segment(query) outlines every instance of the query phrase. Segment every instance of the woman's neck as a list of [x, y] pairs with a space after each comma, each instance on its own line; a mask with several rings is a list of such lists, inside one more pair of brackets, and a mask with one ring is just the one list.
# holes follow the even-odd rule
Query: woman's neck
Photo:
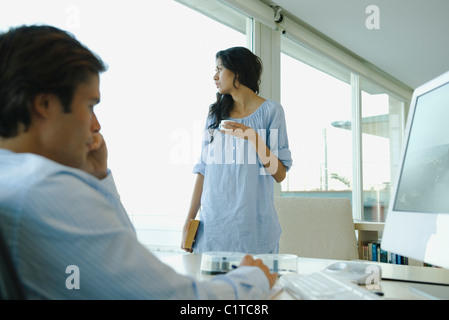
[[265, 100], [265, 99], [259, 96], [248, 88], [244, 87], [236, 92], [232, 95], [234, 102], [233, 107], [229, 115], [234, 118], [243, 118], [253, 113]]

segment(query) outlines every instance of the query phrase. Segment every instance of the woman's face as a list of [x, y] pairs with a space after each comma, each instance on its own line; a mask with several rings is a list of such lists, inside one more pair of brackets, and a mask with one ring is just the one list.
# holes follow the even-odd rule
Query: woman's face
[[[224, 67], [220, 58], [219, 57], [216, 61], [216, 72], [213, 78], [216, 86], [220, 94], [231, 94], [232, 91], [236, 89], [236, 87], [234, 87], [234, 76], [235, 76], [234, 72], [233, 72], [229, 70]], [[238, 88], [238, 81], [236, 81], [236, 85]]]

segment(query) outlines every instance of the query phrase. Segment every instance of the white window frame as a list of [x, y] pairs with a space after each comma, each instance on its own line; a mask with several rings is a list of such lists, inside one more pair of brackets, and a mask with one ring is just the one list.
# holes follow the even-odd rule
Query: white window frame
[[[360, 84], [362, 78], [367, 80], [382, 88], [387, 93], [398, 100], [402, 101], [402, 114], [407, 114], [407, 107], [412, 96], [413, 90], [396, 79], [384, 73], [374, 66], [362, 61], [336, 45], [328, 41], [313, 31], [308, 26], [288, 17], [284, 16], [281, 23], [275, 22], [275, 10], [266, 4], [258, 0], [221, 0], [207, 2], [231, 7], [252, 18], [251, 32], [247, 32], [249, 47], [263, 60], [264, 69], [260, 95], [266, 98], [280, 101], [280, 70], [281, 34], [293, 41], [311, 50], [348, 71], [351, 75], [350, 81], [352, 89], [352, 113], [353, 175], [353, 219], [361, 219], [363, 215], [363, 180], [362, 160], [361, 95], [362, 90]], [[197, 0], [176, 0], [193, 7], [205, 2]], [[280, 195], [280, 187], [277, 183], [275, 190], [275, 195]], [[201, 9], [209, 15], [203, 6]], [[247, 28], [251, 24], [247, 23]]]

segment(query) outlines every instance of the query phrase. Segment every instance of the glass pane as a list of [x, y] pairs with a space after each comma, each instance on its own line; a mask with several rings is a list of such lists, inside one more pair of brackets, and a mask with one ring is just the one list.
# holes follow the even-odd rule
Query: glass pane
[[362, 139], [363, 183], [363, 214], [362, 219], [366, 221], [384, 221], [387, 213], [390, 200], [391, 185], [396, 176], [396, 165], [400, 155], [404, 119], [403, 118], [403, 103], [395, 99], [383, 91], [375, 87], [366, 81], [362, 81]]
[[[349, 79], [349, 74], [343, 72], [321, 57], [299, 46], [283, 41], [282, 45], [281, 66], [281, 101], [286, 113], [289, 142], [293, 160], [293, 165], [281, 187], [283, 196], [332, 197], [341, 197], [352, 198], [352, 146], [351, 127], [346, 125], [351, 118], [351, 86], [345, 80]], [[306, 57], [305, 61], [300, 61]]]
[[235, 30], [246, 25], [246, 17], [233, 12], [231, 21], [234, 28], [230, 28], [175, 1], [159, 1], [155, 7], [154, 1], [132, 0], [125, 3], [117, 1], [57, 1], [53, 0], [31, 1], [19, 0], [0, 4], [0, 29], [5, 30], [12, 26], [35, 23], [52, 25], [70, 31], [83, 43], [101, 56], [110, 69], [101, 76], [101, 103], [96, 110], [109, 151], [109, 164], [123, 202], [137, 230], [140, 240], [147, 245], [180, 249], [181, 231], [189, 206], [195, 178], [192, 169], [200, 154], [201, 139], [209, 105], [215, 101], [216, 91], [213, 80], [216, 52], [233, 46], [246, 46], [246, 34]]

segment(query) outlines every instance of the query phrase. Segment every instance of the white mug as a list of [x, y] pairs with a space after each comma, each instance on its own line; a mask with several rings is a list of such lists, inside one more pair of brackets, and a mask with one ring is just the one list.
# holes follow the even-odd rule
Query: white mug
[[221, 120], [219, 127], [219, 130], [222, 131], [233, 131], [233, 129], [230, 129], [222, 128], [222, 125], [227, 123], [230, 122], [235, 122], [231, 120]]

